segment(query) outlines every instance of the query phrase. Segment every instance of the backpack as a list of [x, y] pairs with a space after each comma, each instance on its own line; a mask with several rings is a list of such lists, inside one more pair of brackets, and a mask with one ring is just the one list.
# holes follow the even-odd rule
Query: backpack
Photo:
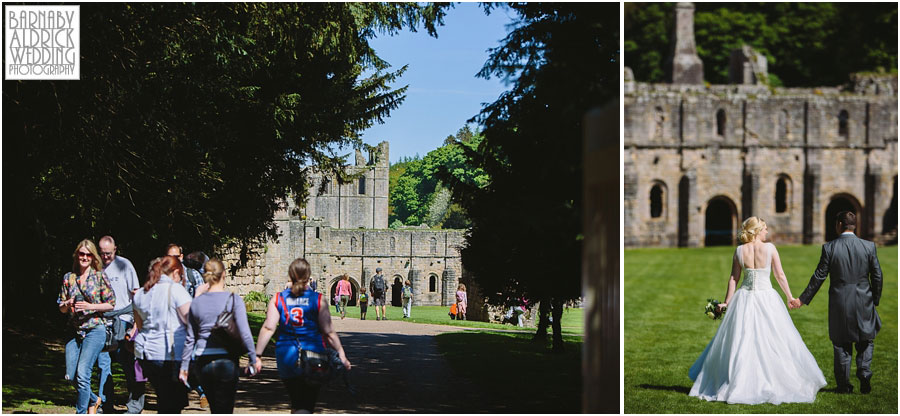
[[408, 286], [404, 286], [402, 292], [402, 297], [405, 298], [411, 298], [412, 296], [412, 292], [410, 287]]
[[373, 287], [376, 293], [382, 293], [385, 291], [386, 287], [385, 282], [382, 276], [380, 275], [376, 275], [373, 282]]
[[198, 271], [192, 268], [185, 267], [185, 277], [187, 281], [186, 289], [189, 293], [191, 297], [193, 297], [197, 287], [204, 282]]

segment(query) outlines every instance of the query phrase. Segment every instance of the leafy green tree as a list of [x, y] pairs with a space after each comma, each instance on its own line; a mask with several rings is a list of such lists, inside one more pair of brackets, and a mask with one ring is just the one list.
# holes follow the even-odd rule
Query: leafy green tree
[[399, 220], [408, 225], [426, 224], [438, 228], [465, 228], [466, 223], [464, 211], [460, 206], [453, 207], [453, 203], [439, 175], [441, 171], [461, 181], [482, 187], [486, 182], [487, 178], [483, 171], [470, 167], [464, 153], [464, 149], [473, 148], [481, 142], [481, 137], [467, 126], [458, 131], [456, 135], [444, 140], [446, 144], [428, 153], [424, 158], [411, 160], [392, 165], [391, 170], [391, 177], [397, 179], [391, 183], [389, 221]]
[[543, 312], [536, 339], [546, 339], [548, 311], [553, 312], [553, 349], [558, 352], [564, 348], [559, 324], [565, 301], [580, 297], [582, 180], [582, 120], [587, 110], [602, 105], [619, 92], [618, 34], [618, 4], [568, 3], [509, 3], [508, 7], [518, 16], [511, 31], [492, 52], [478, 76], [503, 78], [511, 86], [498, 100], [484, 107], [476, 119], [483, 126], [481, 142], [464, 152], [468, 165], [483, 169], [486, 175], [482, 184], [458, 180], [452, 175], [443, 176], [454, 192], [454, 198], [468, 214], [471, 224], [462, 254], [463, 266], [472, 273], [486, 300], [494, 304], [515, 304], [520, 297], [541, 302]]
[[[728, 80], [728, 64], [731, 51], [746, 43], [767, 57], [770, 76], [773, 85], [806, 86], [839, 85], [847, 81], [848, 74], [853, 72], [897, 69], [897, 5], [893, 3], [695, 3], [695, 37], [699, 56], [703, 60], [706, 81], [725, 84]], [[665, 82], [664, 64], [669, 54], [673, 3], [625, 3], [625, 65], [632, 68], [636, 79], [649, 82]]]
[[388, 116], [403, 100], [405, 89], [388, 87], [405, 69], [392, 69], [368, 44], [373, 36], [423, 27], [433, 36], [447, 6], [395, 3], [109, 4], [82, 5], [81, 81], [3, 81], [5, 191], [16, 198], [4, 207], [7, 228], [3, 241], [26, 270], [4, 279], [5, 298], [4, 308], [20, 299], [33, 307], [31, 293], [55, 297], [62, 272], [71, 267], [70, 254], [79, 240], [114, 234], [123, 254], [131, 258], [142, 276], [148, 260], [162, 254], [167, 242], [179, 242], [189, 250], [210, 250], [232, 240], [244, 244], [274, 232], [273, 214], [288, 194], [302, 204], [307, 195], [305, 177], [311, 164], [340, 173], [344, 160], [332, 151], [340, 146], [362, 147], [359, 132]]

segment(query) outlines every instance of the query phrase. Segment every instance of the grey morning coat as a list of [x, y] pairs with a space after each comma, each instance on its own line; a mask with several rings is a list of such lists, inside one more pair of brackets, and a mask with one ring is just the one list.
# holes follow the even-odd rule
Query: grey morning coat
[[841, 236], [823, 245], [820, 261], [807, 287], [799, 298], [805, 304], [809, 304], [830, 272], [831, 278], [829, 292], [829, 336], [834, 344], [844, 344], [863, 341], [873, 340], [881, 326], [881, 320], [875, 308], [879, 303], [882, 291], [882, 273], [876, 254], [876, 248], [873, 242], [861, 239], [852, 234], [842, 234]]

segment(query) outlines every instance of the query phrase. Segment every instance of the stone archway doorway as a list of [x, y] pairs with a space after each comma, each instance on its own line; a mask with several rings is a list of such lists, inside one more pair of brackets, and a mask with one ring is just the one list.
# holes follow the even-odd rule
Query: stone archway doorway
[[716, 196], [708, 201], [705, 216], [705, 237], [704, 246], [710, 246], [733, 245], [737, 220], [737, 212], [735, 204], [727, 197], [723, 196]]
[[861, 206], [856, 198], [848, 194], [838, 194], [833, 196], [826, 209], [824, 221], [825, 238], [825, 242], [833, 240], [839, 236], [838, 232], [835, 228], [835, 218], [837, 214], [843, 211], [852, 211], [857, 217], [856, 231], [857, 235], [864, 229], [863, 224], [864, 218], [860, 218]]
[[390, 290], [391, 290], [391, 305], [396, 307], [402, 306], [401, 294], [403, 285], [403, 279], [400, 275], [395, 275], [393, 279]]
[[[351, 294], [347, 304], [349, 306], [357, 306], [357, 301], [359, 289], [357, 284], [352, 277], [348, 280], [351, 284]], [[335, 299], [337, 284], [340, 279], [339, 277], [334, 279], [330, 287], [330, 291], [329, 304], [334, 305], [335, 303]]]

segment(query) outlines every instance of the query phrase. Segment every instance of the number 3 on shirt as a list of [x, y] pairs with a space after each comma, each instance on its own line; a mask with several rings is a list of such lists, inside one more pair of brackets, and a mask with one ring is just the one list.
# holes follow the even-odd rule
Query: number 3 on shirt
[[291, 321], [291, 325], [296, 326], [303, 326], [303, 309], [299, 307], [295, 307], [290, 310]]

